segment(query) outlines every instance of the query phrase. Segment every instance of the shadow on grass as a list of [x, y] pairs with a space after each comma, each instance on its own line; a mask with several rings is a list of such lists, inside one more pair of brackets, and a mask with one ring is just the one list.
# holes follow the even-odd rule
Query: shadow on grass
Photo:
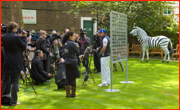
[[[84, 79], [85, 75], [78, 79], [77, 80], [77, 93], [78, 97], [74, 98], [65, 98], [66, 94], [65, 90], [61, 89], [56, 90], [58, 89], [53, 77], [52, 82], [43, 83], [43, 85], [35, 86], [34, 87], [38, 94], [34, 94], [34, 93], [30, 85], [27, 86], [23, 85], [18, 94], [19, 97], [17, 102], [21, 102], [21, 105], [14, 107], [5, 106], [1, 106], [1, 108], [6, 109], [178, 109], [179, 107], [179, 63], [171, 61], [169, 64], [165, 63], [161, 63], [161, 60], [150, 60], [148, 63], [144, 62], [140, 63], [141, 59], [129, 58], [128, 61], [128, 81], [135, 81], [131, 84], [123, 84], [119, 81], [126, 81], [126, 72], [122, 72], [119, 64], [117, 64], [118, 71], [113, 72], [113, 89], [118, 89], [122, 91], [118, 92], [104, 92], [103, 90], [107, 89], [111, 89], [111, 86], [105, 87], [97, 87], [102, 82], [101, 78], [101, 74], [92, 73], [95, 83], [94, 83], [90, 77], [86, 83], [82, 87], [81, 85]], [[93, 62], [91, 64], [91, 69], [95, 68]], [[126, 61], [122, 61], [126, 69]], [[81, 70], [85, 70], [83, 67]]]

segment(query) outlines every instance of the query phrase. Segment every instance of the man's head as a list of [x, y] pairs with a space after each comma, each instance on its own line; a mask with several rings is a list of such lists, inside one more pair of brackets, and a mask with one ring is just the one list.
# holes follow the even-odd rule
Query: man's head
[[47, 35], [46, 31], [42, 30], [40, 32], [41, 37], [46, 38], [46, 33]]
[[35, 55], [41, 57], [39, 58], [43, 59], [43, 55], [44, 55], [42, 51], [40, 50], [36, 50]]
[[69, 32], [69, 29], [65, 29], [64, 32], [65, 33]]
[[79, 39], [80, 35], [79, 37], [79, 34], [75, 34], [76, 39]]
[[16, 33], [18, 28], [18, 24], [16, 22], [12, 21], [8, 23], [7, 28], [8, 30], [13, 31]]
[[105, 29], [101, 29], [98, 33], [99, 33], [102, 38], [106, 33], [106, 30]]
[[52, 34], [55, 34], [57, 32], [54, 30], [53, 29]]

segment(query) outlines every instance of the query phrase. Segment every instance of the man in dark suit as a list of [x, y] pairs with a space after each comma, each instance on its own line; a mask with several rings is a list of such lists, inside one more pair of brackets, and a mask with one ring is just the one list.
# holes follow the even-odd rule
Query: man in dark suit
[[31, 73], [30, 71], [31, 75], [30, 73], [31, 79], [32, 77], [35, 81], [35, 84], [38, 85], [40, 83], [44, 83], [45, 82], [52, 77], [52, 74], [48, 73], [43, 70], [43, 61], [42, 63], [43, 56], [43, 52], [40, 50], [36, 50], [35, 55], [35, 56], [32, 61], [31, 66]]
[[46, 31], [42, 30], [41, 29], [40, 34], [41, 36], [39, 38], [36, 42], [36, 50], [42, 50], [44, 54], [43, 59], [44, 71], [48, 73], [49, 71], [49, 64], [50, 60], [49, 62], [50, 58], [49, 60], [49, 55], [53, 55], [48, 51], [45, 38], [48, 37], [46, 35]]
[[22, 39], [19, 35], [15, 34], [17, 32], [18, 24], [12, 21], [7, 25], [7, 29], [8, 29], [7, 33], [3, 34], [1, 38], [2, 43], [4, 47], [5, 60], [4, 63], [3, 72], [4, 74], [2, 79], [1, 88], [1, 97], [2, 99], [2, 94], [4, 93], [9, 77], [12, 72], [12, 82], [13, 84], [11, 92], [11, 98], [12, 98], [11, 102], [11, 106], [19, 105], [21, 103], [17, 103], [18, 95], [17, 97], [18, 85], [20, 75], [20, 71], [23, 70], [23, 58], [22, 51], [26, 49], [27, 42], [27, 38], [26, 37], [22, 37]]

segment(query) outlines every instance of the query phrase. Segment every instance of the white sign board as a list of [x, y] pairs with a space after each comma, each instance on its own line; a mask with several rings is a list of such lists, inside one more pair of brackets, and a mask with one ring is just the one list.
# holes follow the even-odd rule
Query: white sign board
[[23, 20], [24, 24], [36, 24], [37, 23], [36, 20], [36, 10], [27, 10], [23, 9], [22, 12], [23, 16]]

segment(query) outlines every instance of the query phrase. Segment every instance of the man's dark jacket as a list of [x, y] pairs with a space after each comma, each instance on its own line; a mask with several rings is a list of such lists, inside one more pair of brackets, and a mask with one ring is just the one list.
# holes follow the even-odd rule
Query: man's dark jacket
[[5, 58], [4, 63], [3, 72], [21, 72], [19, 71], [23, 70], [23, 58], [22, 51], [26, 49], [27, 42], [27, 38], [25, 37], [21, 39], [22, 38], [18, 35], [14, 33], [16, 32], [10, 31], [8, 31], [8, 32], [2, 35], [1, 40], [2, 43], [4, 47], [4, 52]]
[[45, 39], [41, 37], [39, 37], [39, 38], [36, 42], [36, 50], [42, 50], [44, 54], [43, 59], [43, 60], [47, 60], [47, 56], [48, 56], [50, 52], [47, 50], [46, 39]]
[[43, 63], [41, 59], [39, 58], [41, 57], [35, 56], [32, 61], [31, 66], [31, 70], [30, 74], [31, 78], [32, 78], [37, 81], [37, 82], [42, 83], [46, 81], [48, 77], [48, 73], [45, 72], [43, 68]]

